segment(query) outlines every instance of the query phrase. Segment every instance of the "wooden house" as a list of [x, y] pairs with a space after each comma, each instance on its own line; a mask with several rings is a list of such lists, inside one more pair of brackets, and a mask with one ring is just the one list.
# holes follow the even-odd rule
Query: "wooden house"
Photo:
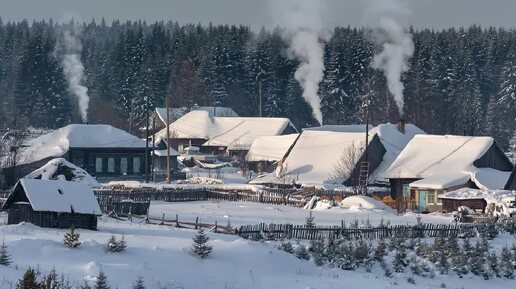
[[[191, 107], [171, 107], [169, 110], [169, 114], [168, 119], [170, 123], [172, 123], [191, 111], [205, 111], [212, 117], [240, 117], [233, 109], [229, 107], [213, 106], [202, 106], [194, 105]], [[160, 131], [166, 127], [167, 115], [167, 108], [155, 108], [149, 118], [149, 122], [150, 130], [152, 130], [153, 122], [154, 120], [155, 124], [156, 132]], [[146, 130], [146, 122], [139, 125], [142, 132]]]
[[[200, 148], [201, 153], [217, 155], [234, 155], [245, 156], [251, 145], [256, 138], [264, 136], [273, 136], [289, 134], [298, 132], [289, 120], [285, 118], [251, 117], [227, 117], [211, 116], [209, 112], [200, 110], [190, 112], [170, 124], [169, 138], [168, 142], [172, 148], [182, 154], [186, 148], [195, 146]], [[156, 138], [166, 139], [167, 133], [166, 128], [156, 134]]]
[[96, 230], [97, 226], [97, 216], [102, 214], [96, 198], [92, 190], [88, 185], [74, 182], [49, 180], [27, 179], [21, 179], [15, 186], [12, 192], [3, 206], [3, 210], [8, 210], [8, 224], [17, 224], [21, 222], [29, 222], [41, 227], [58, 228], [64, 229], [74, 226], [77, 228]]
[[246, 155], [246, 159], [249, 169], [261, 174], [262, 173], [269, 173], [273, 172], [277, 165], [283, 158], [289, 149], [298, 138], [299, 134], [290, 134], [286, 135], [260, 137], [254, 141]]
[[441, 211], [443, 207], [442, 199], [438, 195], [462, 188], [497, 189], [502, 189], [506, 183], [513, 165], [491, 137], [454, 136], [450, 135], [417, 135], [408, 144], [392, 164], [385, 174], [391, 184], [391, 193], [396, 202], [409, 202], [414, 203], [414, 209], [422, 212]]
[[356, 187], [360, 185], [360, 175], [366, 162], [366, 181], [368, 185], [383, 186], [389, 184], [383, 177], [384, 172], [403, 148], [414, 135], [425, 132], [412, 125], [407, 125], [405, 132], [401, 132], [394, 124], [382, 124], [368, 129], [368, 142], [366, 147], [366, 125], [327, 125], [319, 127], [304, 129], [280, 162], [282, 166], [273, 173], [254, 179], [251, 183], [273, 186], [282, 185], [297, 185], [321, 187], [334, 186]]
[[143, 179], [146, 171], [145, 164], [146, 145], [145, 141], [124, 131], [109, 125], [98, 125], [72, 124], [28, 141], [24, 144], [25, 148], [21, 151], [23, 163], [17, 166], [19, 177], [23, 176], [42, 166], [54, 158], [63, 158], [86, 171], [91, 175], [102, 181], [108, 181], [114, 179]]

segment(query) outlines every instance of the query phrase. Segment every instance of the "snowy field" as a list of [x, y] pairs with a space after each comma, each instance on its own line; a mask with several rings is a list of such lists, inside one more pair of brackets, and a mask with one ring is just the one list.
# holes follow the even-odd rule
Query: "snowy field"
[[[189, 221], [193, 222], [198, 216], [201, 223], [213, 223], [216, 221], [222, 225], [227, 224], [229, 219], [231, 225], [236, 226], [261, 223], [279, 223], [304, 224], [309, 212], [305, 209], [284, 205], [275, 205], [247, 202], [206, 201], [190, 202], [177, 202], [173, 203], [161, 202], [156, 201], [151, 203], [150, 210], [150, 217], [155, 218], [161, 218], [165, 213], [165, 219], [175, 219], [175, 215], [178, 214], [180, 221]], [[382, 218], [385, 222], [389, 221], [393, 224], [414, 224], [417, 222], [415, 213], [407, 213], [403, 215], [399, 215], [391, 210], [384, 210], [360, 208], [355, 206], [347, 208], [334, 207], [330, 209], [318, 207], [311, 211], [317, 225], [340, 225], [342, 219], [348, 224], [357, 220], [361, 223], [369, 221], [373, 225], [380, 223]], [[434, 223], [448, 223], [452, 221], [451, 214], [425, 214], [421, 216], [423, 222]]]
[[[142, 275], [148, 288], [189, 288], [193, 289], [216, 288], [243, 288], [247, 289], [262, 288], [310, 288], [314, 289], [343, 288], [343, 284], [353, 287], [367, 284], [367, 288], [440, 288], [442, 282], [449, 288], [509, 288], [514, 285], [514, 280], [495, 279], [488, 281], [469, 275], [462, 279], [452, 274], [431, 279], [415, 277], [417, 286], [407, 283], [408, 273], [395, 274], [393, 278], [384, 277], [380, 268], [374, 268], [372, 273], [317, 267], [310, 261], [299, 260], [292, 255], [276, 249], [273, 245], [241, 239], [235, 236], [208, 233], [213, 247], [213, 254], [203, 260], [192, 255], [190, 251], [194, 231], [119, 221], [103, 217], [99, 222], [99, 231], [78, 230], [84, 243], [77, 249], [64, 248], [62, 241], [65, 230], [40, 228], [30, 224], [5, 225], [0, 228], [14, 262], [8, 267], [0, 266], [0, 288], [12, 288], [28, 266], [36, 267], [44, 274], [54, 268], [67, 279], [74, 281], [88, 280], [94, 282], [100, 268], [105, 271], [112, 288], [129, 288], [138, 275]], [[245, 203], [220, 203], [199, 202], [195, 203], [178, 203], [171, 205], [153, 204], [153, 208], [181, 208], [180, 213], [204, 214], [213, 218], [228, 212], [236, 222], [257, 223], [257, 214], [263, 216], [263, 221], [277, 221], [288, 220], [303, 223], [307, 211], [284, 206], [273, 206]], [[124, 233], [128, 246], [127, 251], [120, 253], [105, 253], [105, 244], [112, 234], [119, 236]], [[314, 213], [320, 222], [334, 223], [343, 217], [366, 216], [358, 213], [350, 214], [335, 210]], [[514, 242], [514, 237], [505, 236], [494, 240], [492, 245], [495, 249]], [[414, 216], [398, 216], [390, 214], [388, 219], [394, 222], [410, 223]], [[445, 217], [423, 216], [436, 221], [446, 221]], [[0, 221], [5, 224], [7, 216], [3, 214]]]

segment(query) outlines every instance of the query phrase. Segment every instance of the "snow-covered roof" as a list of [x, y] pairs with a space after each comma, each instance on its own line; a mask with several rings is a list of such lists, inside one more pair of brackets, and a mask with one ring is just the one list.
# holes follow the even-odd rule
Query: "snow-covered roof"
[[412, 124], [405, 124], [404, 134], [400, 131], [395, 124], [386, 123], [388, 124], [381, 124], [373, 128], [369, 131], [370, 135], [377, 134], [386, 150], [382, 162], [370, 176], [371, 182], [374, 183], [388, 183], [388, 180], [384, 176], [385, 173], [400, 153], [415, 135], [422, 134], [426, 134], [423, 130]]
[[248, 161], [278, 161], [282, 159], [285, 155], [287, 151], [292, 145], [296, 139], [300, 134], [290, 134], [288, 135], [273, 136], [261, 137], [255, 139], [248, 152], [246, 157]]
[[21, 179], [18, 184], [22, 186], [31, 205], [33, 211], [46, 211], [64, 213], [75, 213], [100, 215], [101, 211], [96, 198], [92, 190], [89, 185], [74, 182], [50, 180]]
[[[344, 132], [365, 132], [366, 130], [366, 125], [364, 124], [360, 124], [356, 125], [324, 125], [315, 127], [305, 128], [303, 130], [319, 131], [323, 131]], [[371, 129], [374, 127], [371, 125], [369, 125], [369, 129]]]
[[[201, 110], [209, 113], [210, 117], [216, 116], [225, 117], [237, 117], [239, 116], [232, 108], [228, 107], [199, 106], [198, 106], [194, 106], [191, 108], [183, 107], [177, 108], [179, 107], [170, 108], [169, 113], [169, 121], [173, 122], [186, 114], [191, 111]], [[155, 111], [158, 117], [162, 122], [162, 123], [166, 125], [166, 108], [156, 108]]]
[[[197, 139], [207, 139], [203, 146], [223, 146], [235, 150], [248, 150], [255, 139], [259, 137], [281, 135], [288, 126], [294, 127], [287, 118], [245, 117], [211, 117], [207, 111], [191, 111], [170, 125], [170, 135], [174, 138]], [[157, 133], [157, 137], [166, 138], [166, 128]]]
[[56, 158], [49, 161], [48, 163], [24, 177], [26, 179], [58, 180], [67, 180], [63, 174], [63, 168], [66, 168], [71, 174], [69, 181], [87, 184], [92, 187], [100, 187], [101, 185], [90, 175], [84, 170], [78, 167], [62, 158]]
[[[162, 157], [167, 157], [167, 149], [162, 149], [164, 150], [155, 150], [153, 151], [155, 156]], [[170, 156], [179, 156], [180, 154], [175, 150], [171, 147], [169, 148], [170, 154]]]
[[[362, 133], [308, 130], [306, 130], [300, 135], [289, 154], [282, 165], [283, 172], [281, 174], [283, 178], [287, 177], [292, 179], [299, 183], [306, 185], [333, 184], [341, 184], [346, 180], [341, 177], [336, 176], [335, 168], [341, 155], [348, 149], [353, 149], [357, 150], [357, 155], [361, 155], [364, 148], [365, 140], [365, 135]], [[276, 172], [277, 177], [280, 172]]]
[[459, 189], [444, 193], [439, 195], [438, 198], [447, 199], [463, 200], [468, 199], [484, 199], [489, 202], [498, 201], [496, 200], [501, 200], [507, 197], [513, 197], [516, 195], [512, 191], [504, 190], [486, 190], [467, 188], [461, 188]]
[[31, 140], [24, 144], [28, 147], [22, 151], [23, 158], [26, 163], [30, 163], [44, 159], [54, 157], [60, 157], [67, 153], [70, 148], [145, 148], [145, 141], [122, 130], [109, 125], [95, 124], [97, 125], [76, 124], [72, 124]]
[[[348, 146], [354, 145], [357, 149], [363, 150], [363, 146], [365, 142], [364, 125], [338, 125], [330, 126], [326, 125], [319, 127], [305, 129], [294, 145], [282, 166], [288, 170], [286, 174], [282, 173], [279, 179], [279, 172], [264, 176], [249, 182], [255, 184], [273, 183], [284, 184], [292, 183], [292, 179], [304, 185], [321, 185], [342, 184], [345, 179], [335, 177], [335, 168], [339, 158]], [[369, 130], [369, 138], [370, 142], [376, 134], [386, 149], [382, 162], [370, 177], [370, 182], [389, 182], [383, 177], [385, 172], [410, 140], [417, 134], [425, 134], [422, 130], [411, 124], [405, 125], [405, 133], [401, 133], [394, 124], [381, 124]]]
[[510, 172], [504, 172], [488, 168], [477, 168], [473, 165], [474, 161], [483, 156], [493, 144], [494, 140], [490, 137], [452, 136], [454, 135], [416, 135], [407, 145], [388, 169], [384, 176], [390, 178], [421, 179], [410, 184], [411, 187], [422, 187], [436, 189], [444, 189], [464, 184], [469, 180], [473, 181], [479, 188], [496, 189], [502, 188], [509, 176]]

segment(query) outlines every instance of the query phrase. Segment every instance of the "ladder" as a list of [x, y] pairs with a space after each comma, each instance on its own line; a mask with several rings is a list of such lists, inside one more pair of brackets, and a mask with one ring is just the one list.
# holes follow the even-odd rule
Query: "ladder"
[[368, 184], [369, 170], [369, 162], [365, 161], [362, 161], [360, 165], [359, 177], [359, 181], [358, 183], [361, 193], [363, 194], [367, 193], [366, 189]]

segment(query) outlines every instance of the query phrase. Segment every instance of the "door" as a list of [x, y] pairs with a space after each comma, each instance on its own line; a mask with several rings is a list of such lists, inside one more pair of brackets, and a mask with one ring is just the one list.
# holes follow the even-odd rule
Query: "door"
[[425, 211], [426, 205], [426, 191], [420, 190], [422, 191], [418, 191], [418, 211]]

